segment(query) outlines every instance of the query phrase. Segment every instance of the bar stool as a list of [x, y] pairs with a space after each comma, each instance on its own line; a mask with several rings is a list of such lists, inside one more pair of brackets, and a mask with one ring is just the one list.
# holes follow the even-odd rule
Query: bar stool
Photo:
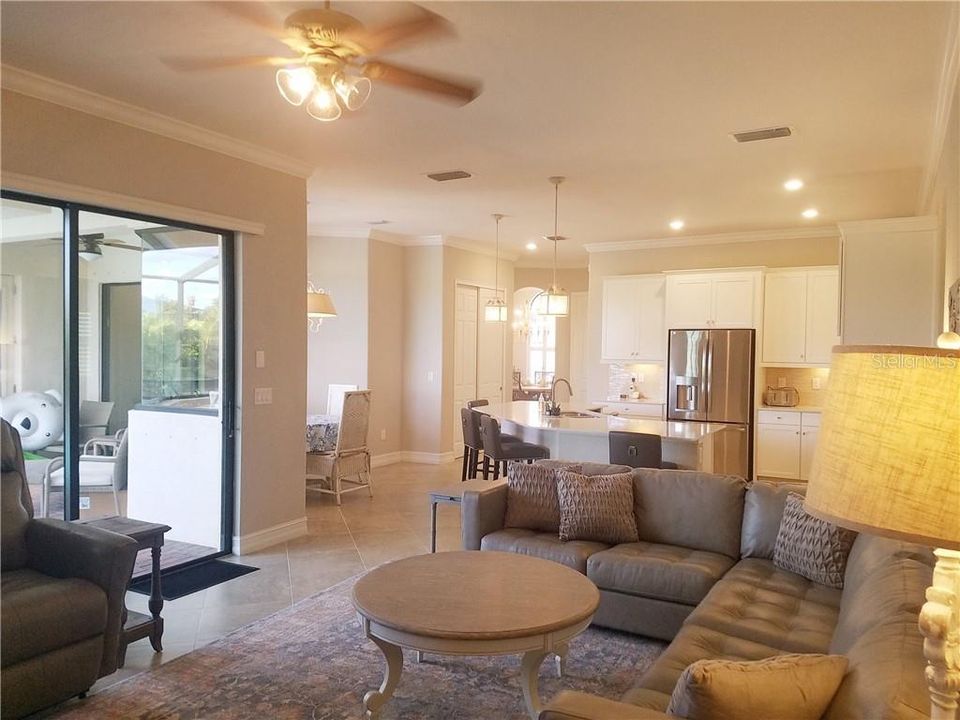
[[484, 479], [488, 479], [489, 467], [489, 461], [493, 460], [494, 480], [500, 478], [501, 468], [506, 475], [507, 460], [524, 461], [531, 464], [535, 459], [548, 459], [550, 455], [548, 447], [520, 441], [513, 443], [504, 442], [504, 437], [500, 430], [500, 424], [496, 419], [486, 415], [481, 415], [480, 421], [484, 455], [484, 464], [483, 469]]
[[662, 462], [662, 437], [656, 434], [640, 433], [621, 431], [610, 431], [608, 436], [609, 450], [609, 463], [614, 464], [620, 464], [635, 468], [655, 468], [659, 469], [676, 468], [676, 463]]
[[[480, 454], [483, 450], [480, 426], [480, 419], [484, 414], [468, 407], [461, 409], [461, 416], [462, 432], [464, 440], [464, 448], [461, 477], [462, 482], [468, 479], [476, 479], [480, 465]], [[521, 440], [511, 435], [501, 434], [501, 441], [504, 445], [515, 444]], [[486, 404], [488, 401], [472, 401]], [[485, 458], [484, 465], [488, 464]]]
[[467, 402], [467, 408], [472, 409], [477, 407], [488, 406], [490, 402], [486, 399], [475, 399]]

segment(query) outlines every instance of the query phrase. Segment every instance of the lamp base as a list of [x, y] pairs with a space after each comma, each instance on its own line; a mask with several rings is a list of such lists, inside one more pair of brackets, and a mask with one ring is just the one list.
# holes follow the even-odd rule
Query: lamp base
[[931, 698], [931, 720], [955, 720], [957, 716], [958, 700], [960, 693], [960, 551], [937, 549], [933, 552], [937, 558], [933, 576], [933, 583], [926, 591], [926, 599], [919, 616], [919, 628], [925, 638], [923, 648], [927, 663], [925, 674]]

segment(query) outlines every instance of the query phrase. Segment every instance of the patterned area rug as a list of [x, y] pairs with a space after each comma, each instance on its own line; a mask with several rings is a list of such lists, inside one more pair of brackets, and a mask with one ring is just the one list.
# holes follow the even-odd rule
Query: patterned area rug
[[[224, 638], [151, 671], [133, 677], [91, 697], [65, 707], [56, 717], [107, 720], [260, 720], [264, 718], [287, 720], [347, 720], [361, 717], [363, 693], [380, 685], [384, 660], [376, 647], [362, 636], [350, 598], [353, 578], [328, 590], [234, 632]], [[382, 713], [383, 720], [406, 718], [477, 720], [525, 719], [519, 679], [519, 656], [459, 657], [426, 656], [422, 664], [417, 664], [413, 653], [407, 652], [398, 689]], [[666, 646], [661, 642], [592, 627], [572, 642], [563, 679], [556, 678], [555, 664], [548, 659], [541, 668], [540, 693], [545, 702], [562, 689], [576, 689], [615, 699], [628, 689]]]

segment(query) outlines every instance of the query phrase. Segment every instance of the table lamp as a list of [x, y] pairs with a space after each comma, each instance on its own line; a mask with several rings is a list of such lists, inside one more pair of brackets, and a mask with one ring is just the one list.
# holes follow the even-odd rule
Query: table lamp
[[901, 346], [838, 346], [833, 349], [832, 365], [819, 438], [805, 500], [807, 510], [818, 517], [847, 528], [933, 546], [937, 561], [919, 620], [928, 665], [925, 674], [931, 697], [932, 720], [955, 719], [960, 682], [960, 350]]

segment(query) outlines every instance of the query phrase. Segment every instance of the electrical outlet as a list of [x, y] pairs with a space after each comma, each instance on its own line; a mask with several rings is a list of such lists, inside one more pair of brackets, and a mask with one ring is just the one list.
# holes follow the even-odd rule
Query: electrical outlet
[[257, 349], [255, 355], [255, 364], [256, 368], [265, 368], [265, 351]]
[[787, 380], [785, 376], [781, 376], [779, 377], [778, 378], [778, 387], [786, 387], [787, 385]]
[[428, 371], [426, 375], [427, 381], [427, 382], [431, 383], [434, 381], [435, 375], [434, 371]]
[[821, 382], [821, 378], [817, 376], [813, 376], [811, 380], [812, 389], [816, 390], [820, 390], [822, 386]]
[[636, 375], [637, 382], [640, 383], [644, 383], [645, 381], [645, 375], [641, 373]]
[[79, 509], [84, 510], [89, 510], [91, 507], [90, 496], [81, 496], [79, 499]]
[[381, 429], [380, 434], [380, 440], [384, 442], [387, 438], [387, 433], [386, 429]]
[[272, 387], [264, 387], [262, 388], [255, 388], [254, 401], [255, 405], [267, 405], [272, 404]]

